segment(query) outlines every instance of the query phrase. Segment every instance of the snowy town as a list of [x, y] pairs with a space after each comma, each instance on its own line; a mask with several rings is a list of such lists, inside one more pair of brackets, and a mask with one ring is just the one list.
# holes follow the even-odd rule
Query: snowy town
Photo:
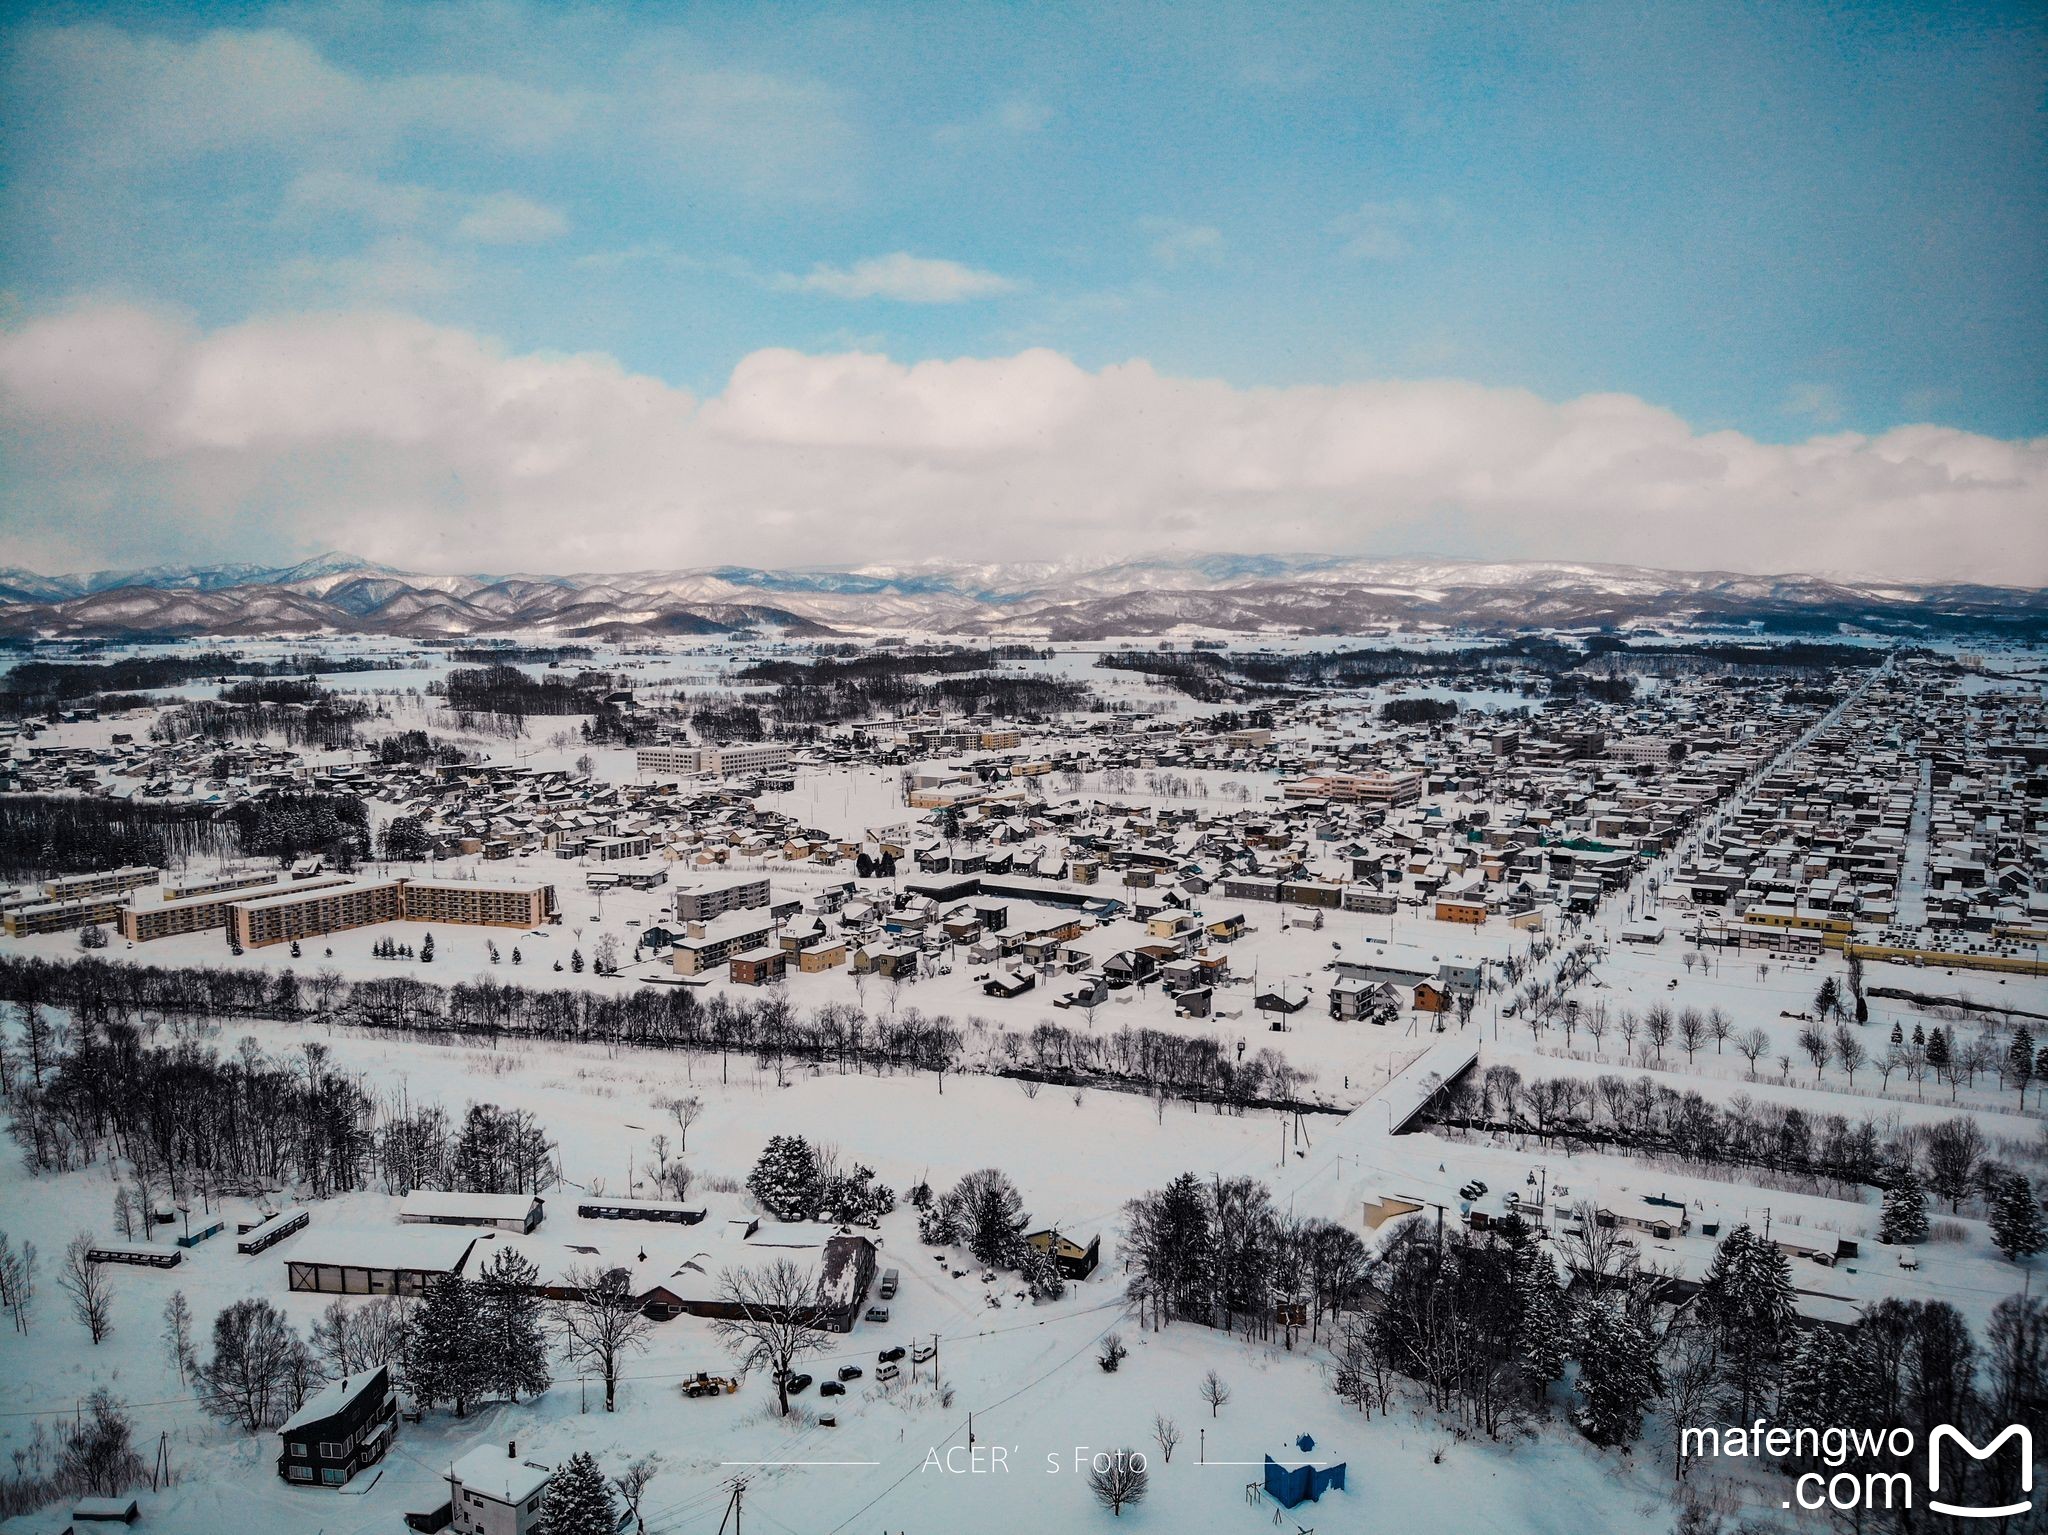
[[1889, 1474], [1886, 1457], [1700, 1453], [1697, 1435], [1736, 1426], [2031, 1418], [2048, 1085], [2048, 719], [2038, 647], [1563, 636], [1531, 641], [1017, 644], [720, 640], [662, 647], [194, 641], [103, 656], [18, 655], [5, 688], [4, 1103], [18, 1152], [4, 1175], [10, 1530], [88, 1529], [109, 1510], [146, 1528], [554, 1530], [575, 1505], [654, 1533], [757, 1517], [803, 1530], [986, 1527], [1021, 1488], [1064, 1529], [1127, 1516], [1182, 1530], [1331, 1525], [1456, 1497], [1490, 1523], [1664, 1503], [1746, 1519]]
[[0, 1535], [2048, 1535], [2048, 609], [2048, 5], [2041, 0], [1179, 0], [1175, 3], [11, 0], [0, 26]]

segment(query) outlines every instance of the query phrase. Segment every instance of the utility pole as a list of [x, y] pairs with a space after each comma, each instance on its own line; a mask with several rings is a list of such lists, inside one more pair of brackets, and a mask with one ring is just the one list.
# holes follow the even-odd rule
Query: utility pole
[[729, 1519], [732, 1535], [740, 1535], [743, 1494], [747, 1483], [742, 1477], [733, 1482], [727, 1510], [721, 1521], [719, 1529], [720, 1535], [725, 1535]]

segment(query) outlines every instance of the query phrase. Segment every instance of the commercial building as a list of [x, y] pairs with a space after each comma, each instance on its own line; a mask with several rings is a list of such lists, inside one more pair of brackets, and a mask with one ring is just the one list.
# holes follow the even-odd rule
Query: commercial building
[[706, 774], [722, 777], [741, 776], [784, 769], [788, 766], [789, 750], [786, 746], [758, 743], [741, 743], [721, 746], [669, 746], [641, 748], [636, 753], [636, 767], [641, 773], [664, 774]]
[[1421, 799], [1425, 785], [1424, 775], [1413, 771], [1390, 772], [1375, 771], [1362, 773], [1340, 772], [1313, 775], [1284, 784], [1283, 792], [1289, 798], [1325, 799], [1338, 802], [1398, 806], [1416, 803]]

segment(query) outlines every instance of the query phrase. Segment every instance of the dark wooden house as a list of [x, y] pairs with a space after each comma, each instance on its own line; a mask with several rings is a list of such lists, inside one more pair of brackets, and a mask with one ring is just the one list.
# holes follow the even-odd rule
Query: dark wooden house
[[341, 1487], [350, 1481], [359, 1471], [382, 1460], [397, 1429], [397, 1402], [387, 1365], [334, 1381], [314, 1393], [278, 1430], [281, 1443], [278, 1464], [279, 1477], [296, 1484]]

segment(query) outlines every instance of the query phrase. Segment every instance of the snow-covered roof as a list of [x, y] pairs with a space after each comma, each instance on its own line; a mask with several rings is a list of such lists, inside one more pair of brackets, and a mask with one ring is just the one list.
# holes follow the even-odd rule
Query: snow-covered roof
[[287, 1434], [333, 1417], [359, 1398], [370, 1392], [390, 1389], [386, 1365], [328, 1382], [310, 1396], [279, 1428], [279, 1434]]
[[416, 1190], [404, 1197], [400, 1207], [400, 1218], [406, 1220], [425, 1220], [491, 1222], [503, 1220], [524, 1220], [537, 1200], [536, 1196], [525, 1194], [498, 1194], [426, 1190]]
[[450, 1474], [460, 1492], [471, 1493], [509, 1505], [522, 1504], [548, 1484], [554, 1473], [553, 1468], [533, 1461], [520, 1459], [510, 1449], [484, 1443], [453, 1462]]

